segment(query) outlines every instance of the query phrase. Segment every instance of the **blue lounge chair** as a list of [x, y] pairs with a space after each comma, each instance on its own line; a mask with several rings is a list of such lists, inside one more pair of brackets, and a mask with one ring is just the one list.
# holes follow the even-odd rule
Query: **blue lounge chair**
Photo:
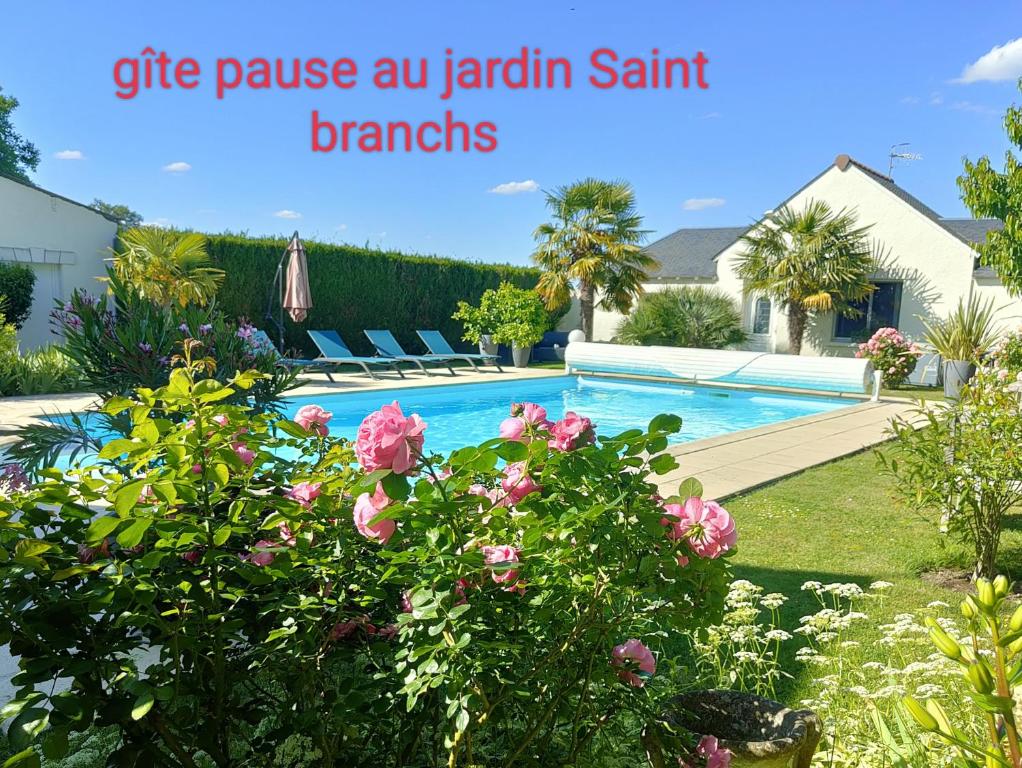
[[491, 363], [497, 367], [498, 371], [503, 372], [498, 360], [498, 356], [492, 354], [460, 353], [455, 351], [439, 330], [416, 330], [417, 334], [432, 354], [445, 355], [460, 360], [466, 360], [477, 372], [479, 369], [476, 362], [484, 364]]
[[335, 381], [327, 368], [331, 365], [320, 360], [286, 357], [279, 352], [264, 330], [258, 329], [252, 334], [251, 344], [255, 349], [273, 356], [277, 365], [288, 368], [299, 368], [322, 369], [330, 381]]
[[454, 357], [447, 355], [410, 355], [406, 353], [389, 330], [364, 330], [365, 334], [374, 345], [379, 355], [384, 358], [399, 362], [413, 363], [426, 375], [431, 375], [423, 363], [433, 363], [447, 367], [453, 377], [456, 373], [450, 364]]
[[328, 363], [336, 366], [345, 365], [356, 365], [360, 367], [373, 379], [377, 378], [372, 368], [376, 366], [384, 366], [397, 372], [404, 379], [404, 375], [394, 361], [376, 357], [363, 357], [353, 355], [336, 331], [328, 330], [309, 330], [308, 334], [321, 353], [321, 357], [313, 361], [319, 364]]

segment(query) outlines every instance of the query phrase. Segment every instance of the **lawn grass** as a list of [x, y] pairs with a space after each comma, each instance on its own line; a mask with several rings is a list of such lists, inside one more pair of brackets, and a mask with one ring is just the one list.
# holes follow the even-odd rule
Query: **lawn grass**
[[942, 387], [925, 386], [921, 385], [908, 384], [894, 389], [881, 387], [881, 395], [884, 397], [893, 397], [915, 399], [920, 399], [928, 401], [942, 401], [945, 399]]
[[[812, 594], [800, 590], [804, 581], [855, 582], [865, 589], [875, 580], [894, 583], [882, 600], [871, 601], [865, 608], [871, 620], [857, 624], [850, 638], [861, 643], [861, 648], [851, 655], [857, 665], [869, 659], [887, 661], [883, 647], [874, 644], [881, 635], [880, 625], [891, 621], [896, 614], [914, 612], [939, 599], [956, 608], [963, 595], [921, 579], [921, 572], [939, 565], [969, 566], [969, 555], [958, 543], [942, 541], [933, 518], [926, 519], [897, 500], [892, 478], [878, 474], [875, 454], [870, 451], [814, 469], [728, 501], [724, 504], [735, 518], [741, 535], [734, 560], [736, 576], [763, 586], [769, 592], [782, 592], [790, 598], [781, 613], [783, 627], [790, 631], [799, 625], [799, 617], [814, 613], [821, 607]], [[813, 686], [813, 673], [794, 661], [792, 646], [783, 662], [792, 677], [778, 693], [787, 702], [796, 703], [807, 697]], [[1003, 538], [1001, 558], [1003, 570], [1010, 571], [1014, 562], [1015, 579], [1022, 576], [1022, 514], [1011, 517]]]

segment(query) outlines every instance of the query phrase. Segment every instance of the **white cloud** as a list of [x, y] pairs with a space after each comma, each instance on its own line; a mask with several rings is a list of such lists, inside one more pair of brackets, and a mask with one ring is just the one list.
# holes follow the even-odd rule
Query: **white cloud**
[[273, 216], [284, 219], [298, 219], [302, 217], [301, 213], [291, 210], [287, 209], [283, 209], [277, 211], [273, 213]]
[[61, 160], [83, 160], [85, 157], [83, 151], [77, 150], [66, 149], [54, 153], [54, 158]]
[[988, 106], [974, 103], [966, 100], [954, 102], [950, 105], [950, 109], [955, 110], [987, 115], [997, 115], [1002, 114], [998, 110]]
[[965, 84], [983, 81], [1003, 81], [1014, 80], [1022, 76], [1022, 36], [999, 46], [995, 46], [988, 52], [975, 61], [966, 65], [960, 77], [952, 82]]
[[691, 198], [685, 200], [682, 205], [683, 210], [692, 211], [696, 211], [723, 206], [727, 200], [721, 198]]
[[721, 113], [714, 111], [701, 115], [699, 119], [716, 119], [721, 117]]
[[497, 185], [489, 190], [490, 193], [505, 195], [510, 195], [535, 192], [539, 189], [539, 185], [535, 180], [529, 179], [530, 180], [508, 182]]
[[930, 96], [928, 102], [931, 106], [939, 106], [943, 104], [944, 100], [943, 96], [938, 92], [933, 92]]
[[905, 96], [900, 99], [900, 103], [908, 105], [914, 105], [919, 104], [921, 100], [918, 96]]
[[348, 229], [348, 225], [346, 224], [341, 224], [336, 227], [335, 226], [335, 231], [340, 232], [346, 231]]
[[176, 161], [162, 167], [162, 171], [175, 174], [184, 173], [189, 171], [193, 168], [189, 163], [181, 161]]
[[170, 219], [163, 217], [159, 217], [152, 220], [143, 221], [142, 226], [162, 228], [168, 228], [172, 226], [172, 223]]

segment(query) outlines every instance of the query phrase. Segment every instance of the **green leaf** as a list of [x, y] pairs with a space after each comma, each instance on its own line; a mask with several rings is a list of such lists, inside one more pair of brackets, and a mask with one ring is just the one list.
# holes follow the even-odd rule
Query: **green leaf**
[[495, 451], [498, 456], [507, 462], [512, 463], [523, 461], [528, 457], [528, 448], [525, 444], [515, 441], [505, 440], [496, 446]]
[[675, 457], [670, 454], [664, 453], [653, 457], [649, 462], [650, 469], [657, 475], [662, 475], [666, 474], [679, 466], [678, 462]]
[[122, 522], [119, 518], [111, 516], [102, 516], [94, 519], [89, 526], [86, 537], [86, 543], [91, 545], [99, 543], [112, 533]]
[[279, 419], [274, 426], [279, 430], [292, 437], [301, 439], [309, 437], [309, 432], [293, 421], [286, 419]]
[[113, 501], [113, 505], [116, 512], [123, 517], [133, 508], [138, 505], [141, 492], [147, 483], [145, 480], [135, 480], [124, 485], [115, 492]]
[[61, 760], [67, 753], [69, 748], [68, 741], [68, 729], [65, 727], [56, 727], [47, 730], [42, 739], [42, 751], [44, 756], [50, 760]]
[[381, 480], [384, 491], [389, 498], [397, 500], [403, 500], [407, 498], [409, 493], [409, 483], [405, 476], [391, 472]]
[[233, 531], [229, 525], [223, 525], [214, 532], [213, 539], [214, 545], [218, 547], [223, 545], [227, 541]]
[[678, 491], [678, 495], [685, 499], [692, 497], [701, 497], [704, 489], [701, 483], [697, 479], [689, 477], [680, 483]]
[[137, 696], [131, 712], [131, 719], [137, 721], [141, 719], [150, 711], [155, 702], [155, 696], [153, 690], [148, 688]]
[[16, 766], [19, 768], [39, 768], [40, 764], [40, 759], [37, 753], [30, 747], [14, 755], [9, 758], [2, 764], [2, 768], [13, 768]]
[[22, 711], [11, 724], [8, 733], [8, 739], [12, 747], [17, 750], [22, 750], [32, 744], [37, 736], [45, 729], [48, 723], [49, 711], [40, 707], [32, 707]]
[[116, 538], [121, 547], [129, 549], [138, 545], [141, 541], [145, 533], [153, 523], [153, 518], [136, 518], [126, 527], [119, 532]]
[[113, 459], [125, 454], [129, 454], [146, 446], [139, 442], [131, 439], [124, 438], [120, 438], [109, 441], [102, 447], [98, 455], [99, 459]]
[[24, 539], [17, 542], [15, 549], [15, 559], [38, 559], [38, 555], [53, 549], [53, 545], [45, 541], [36, 539]]
[[217, 487], [222, 487], [226, 486], [230, 479], [229, 469], [225, 463], [217, 463], [212, 466], [213, 477], [214, 476]]
[[681, 417], [673, 414], [659, 414], [650, 421], [648, 429], [649, 433], [667, 433], [672, 434], [680, 431], [683, 423]]

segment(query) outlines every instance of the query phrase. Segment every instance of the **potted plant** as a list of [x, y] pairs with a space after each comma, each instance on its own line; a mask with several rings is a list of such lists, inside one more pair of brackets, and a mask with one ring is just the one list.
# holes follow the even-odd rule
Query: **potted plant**
[[511, 346], [514, 365], [518, 367], [524, 367], [528, 365], [533, 345], [542, 339], [549, 323], [549, 319], [542, 300], [534, 290], [523, 289], [505, 282], [495, 291], [487, 291], [482, 300], [481, 307], [491, 312], [496, 321], [493, 336], [495, 342]]
[[931, 322], [923, 320], [926, 330], [926, 339], [943, 360], [943, 376], [945, 396], [950, 399], [958, 399], [962, 387], [971, 380], [976, 371], [976, 363], [993, 345], [996, 335], [993, 327], [995, 311], [992, 300], [984, 301], [972, 295], [967, 301], [960, 300], [954, 312], [948, 318]]
[[493, 327], [493, 320], [482, 306], [476, 307], [464, 301], [460, 301], [457, 310], [451, 317], [462, 322], [464, 330], [462, 338], [466, 341], [478, 343], [480, 354], [497, 355], [497, 343], [492, 339]]

